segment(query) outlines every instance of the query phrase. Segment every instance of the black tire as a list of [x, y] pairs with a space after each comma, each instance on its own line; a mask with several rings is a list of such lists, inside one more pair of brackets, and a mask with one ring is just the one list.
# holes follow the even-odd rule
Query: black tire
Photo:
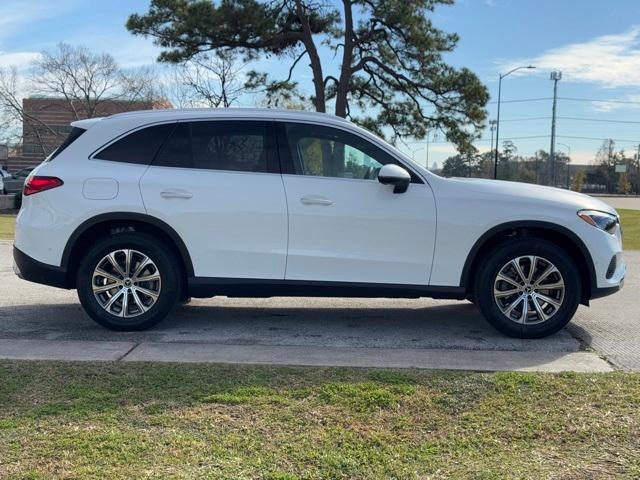
[[[475, 282], [475, 302], [489, 323], [501, 332], [512, 337], [527, 339], [532, 338], [542, 338], [557, 332], [565, 326], [572, 318], [579, 304], [581, 296], [581, 279], [578, 269], [566, 251], [552, 243], [545, 240], [534, 238], [520, 238], [506, 241], [498, 245], [486, 255], [478, 269]], [[494, 296], [494, 284], [499, 272], [510, 260], [525, 256], [537, 256], [550, 261], [560, 273], [564, 282], [564, 295], [561, 304], [549, 319], [538, 323], [527, 324], [519, 323], [507, 317], [500, 309]]]
[[[181, 271], [176, 258], [169, 247], [151, 235], [135, 232], [123, 232], [110, 235], [98, 241], [87, 251], [78, 268], [76, 280], [77, 291], [82, 306], [92, 319], [102, 326], [111, 330], [122, 331], [136, 331], [148, 329], [156, 325], [168, 315], [177, 303], [181, 289]], [[155, 303], [143, 313], [127, 318], [117, 316], [104, 309], [97, 299], [92, 287], [93, 273], [98, 264], [106, 255], [119, 249], [131, 249], [141, 253], [148, 257], [154, 263], [161, 278], [161, 287]]]

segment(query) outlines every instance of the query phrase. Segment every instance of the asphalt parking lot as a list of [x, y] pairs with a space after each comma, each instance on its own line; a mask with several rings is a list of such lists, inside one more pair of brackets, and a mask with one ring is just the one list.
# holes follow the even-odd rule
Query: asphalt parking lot
[[491, 370], [519, 369], [603, 371], [613, 367], [640, 370], [640, 318], [637, 292], [640, 285], [640, 252], [626, 252], [629, 272], [625, 287], [618, 295], [594, 301], [591, 308], [580, 307], [570, 327], [549, 338], [538, 340], [521, 340], [509, 338], [495, 331], [469, 302], [429, 300], [272, 298], [268, 299], [197, 299], [177, 309], [167, 320], [151, 331], [132, 333], [111, 332], [98, 326], [82, 311], [74, 291], [60, 290], [22, 281], [13, 274], [11, 266], [11, 242], [3, 240], [0, 244], [0, 358], [37, 358], [131, 360], [199, 361], [325, 365], [422, 367]]

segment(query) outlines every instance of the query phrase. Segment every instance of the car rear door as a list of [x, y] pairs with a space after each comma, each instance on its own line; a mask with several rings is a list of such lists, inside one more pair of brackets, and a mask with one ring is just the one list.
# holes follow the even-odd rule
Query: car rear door
[[401, 162], [360, 135], [338, 128], [296, 122], [292, 123], [277, 123], [280, 156], [283, 163], [283, 177], [289, 209], [289, 242], [286, 279], [337, 282], [420, 285], [428, 285], [433, 254], [436, 229], [435, 201], [430, 186], [413, 172], [411, 184], [405, 193], [394, 194], [393, 187], [377, 182], [377, 172], [384, 164]]
[[142, 178], [140, 185], [145, 206], [149, 214], [161, 219], [174, 228], [184, 241], [190, 253], [196, 277], [260, 279], [283, 279], [286, 261], [287, 235], [287, 211], [285, 195], [276, 155], [272, 121], [210, 120], [179, 122]]

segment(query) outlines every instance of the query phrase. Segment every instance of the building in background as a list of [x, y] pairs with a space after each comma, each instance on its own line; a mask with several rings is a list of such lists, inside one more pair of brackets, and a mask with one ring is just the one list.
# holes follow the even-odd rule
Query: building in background
[[[89, 117], [79, 109], [74, 109], [66, 99], [59, 98], [31, 97], [23, 99], [23, 109], [22, 144], [13, 151], [9, 152], [8, 158], [5, 162], [10, 171], [15, 171], [29, 167], [34, 167], [61, 144], [71, 129], [70, 122]], [[145, 101], [109, 100], [101, 101], [92, 117], [101, 117], [129, 111], [168, 108], [172, 108], [171, 103], [163, 99]]]

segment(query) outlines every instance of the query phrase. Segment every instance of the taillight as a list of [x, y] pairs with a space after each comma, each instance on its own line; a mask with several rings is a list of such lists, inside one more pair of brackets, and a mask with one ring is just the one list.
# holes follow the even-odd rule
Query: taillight
[[23, 195], [26, 196], [30, 195], [55, 188], [63, 185], [63, 181], [57, 177], [41, 176], [28, 177], [25, 183], [23, 191]]

